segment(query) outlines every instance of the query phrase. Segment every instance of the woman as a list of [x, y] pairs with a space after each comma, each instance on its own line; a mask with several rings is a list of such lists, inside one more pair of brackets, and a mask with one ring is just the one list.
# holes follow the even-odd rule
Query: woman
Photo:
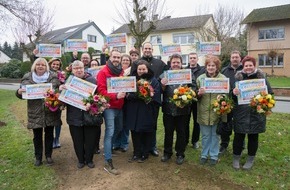
[[148, 67], [150, 67], [149, 63], [144, 60], [140, 60], [138, 63], [137, 70], [133, 71], [131, 75], [136, 76], [136, 80], [144, 79], [148, 81], [151, 85], [154, 90], [154, 94], [151, 101], [147, 103], [142, 99], [139, 98], [136, 93], [129, 93], [126, 95], [125, 118], [125, 124], [127, 128], [131, 130], [131, 133], [133, 145], [133, 149], [134, 149], [132, 158], [128, 160], [131, 162], [137, 161], [141, 163], [148, 159], [150, 148], [151, 150], [151, 145], [153, 138], [153, 134], [157, 113], [156, 104], [161, 104], [160, 86], [158, 81], [154, 76], [153, 71]]
[[[47, 164], [52, 166], [53, 162], [52, 158], [53, 140], [53, 131], [54, 127], [59, 121], [59, 116], [54, 112], [47, 111], [45, 108], [43, 99], [28, 99], [27, 103], [28, 123], [27, 128], [33, 130], [33, 139], [34, 147], [35, 161], [34, 165], [38, 166], [42, 165], [43, 147], [43, 130], [45, 134], [44, 137], [44, 150]], [[26, 85], [46, 83], [52, 83], [52, 87], [54, 90], [58, 88], [60, 84], [59, 79], [58, 81], [57, 75], [49, 70], [49, 66], [47, 62], [44, 58], [37, 58], [34, 62], [31, 68], [31, 72], [24, 75], [21, 81], [21, 86], [23, 87]], [[22, 99], [22, 95], [25, 91], [24, 87], [17, 90], [16, 95], [18, 98]]]
[[[211, 108], [211, 103], [216, 99], [218, 94], [210, 93], [206, 93], [204, 88], [202, 85], [204, 78], [224, 78], [226, 77], [219, 72], [220, 68], [221, 62], [218, 57], [214, 56], [210, 56], [206, 58], [205, 63], [206, 72], [197, 78], [198, 95], [197, 110], [197, 121], [200, 125], [200, 129], [202, 138], [202, 147], [200, 160], [200, 164], [204, 165], [207, 161], [209, 155], [210, 159], [210, 165], [212, 166], [216, 165], [218, 161], [219, 147], [219, 137], [216, 132], [217, 126], [219, 120], [219, 116]], [[226, 121], [226, 116], [223, 116], [221, 120]]]
[[[119, 150], [122, 152], [126, 152], [128, 148], [129, 144], [129, 130], [126, 126], [124, 121], [123, 128], [121, 132], [120, 132], [116, 138], [114, 143], [113, 144], [113, 150]], [[121, 57], [121, 64], [122, 68], [124, 71], [124, 76], [128, 76], [130, 73], [130, 72], [132, 61], [129, 55], [125, 54], [124, 53]], [[125, 101], [123, 108], [123, 110], [125, 110], [126, 103]], [[123, 114], [124, 119], [126, 114], [124, 111], [123, 113]], [[126, 119], [122, 120], [125, 121], [125, 120]]]
[[[93, 127], [84, 126], [84, 111], [76, 107], [67, 104], [67, 122], [69, 126], [71, 136], [73, 141], [74, 149], [78, 159], [78, 163], [77, 166], [79, 169], [83, 168], [86, 163], [89, 168], [94, 168], [95, 166], [93, 159], [95, 148], [97, 136], [98, 127], [95, 126]], [[80, 61], [77, 60], [72, 63], [72, 73], [74, 76], [92, 83], [96, 85], [96, 79], [89, 74], [85, 72], [84, 68], [84, 64]], [[61, 86], [61, 90], [64, 87], [64, 86]]]
[[[235, 135], [234, 133], [233, 148], [233, 166], [236, 170], [240, 168], [240, 159], [243, 148], [243, 144], [246, 134], [248, 137], [248, 143], [247, 147], [248, 151], [248, 157], [246, 162], [243, 166], [243, 170], [244, 169], [248, 170], [252, 168], [255, 156], [258, 149], [258, 141], [259, 133], [262, 133], [266, 131], [266, 116], [258, 113], [253, 110], [248, 104], [244, 105], [238, 105], [236, 100], [235, 105], [233, 112], [233, 123], [234, 129]], [[239, 71], [235, 76], [236, 81], [240, 81], [254, 79], [265, 79], [269, 94], [273, 93], [272, 89], [268, 81], [266, 80], [265, 75], [262, 71], [256, 68], [256, 61], [253, 57], [247, 56], [242, 60], [243, 67], [242, 71]], [[239, 89], [235, 88], [233, 91], [233, 95], [239, 95]]]
[[[184, 161], [185, 153], [184, 155], [186, 145], [185, 132], [186, 123], [189, 113], [190, 109], [189, 105], [182, 108], [178, 107], [174, 104], [170, 102], [170, 98], [172, 98], [175, 90], [181, 85], [177, 84], [171, 85], [166, 85], [168, 81], [166, 78], [162, 78], [161, 82], [163, 91], [163, 100], [162, 104], [163, 120], [165, 133], [164, 142], [164, 153], [161, 159], [162, 162], [166, 162], [170, 159], [173, 154], [172, 147], [173, 143], [174, 131], [176, 131], [176, 137], [177, 135], [175, 146], [175, 150], [177, 158], [176, 159], [176, 164], [181, 165]], [[170, 70], [178, 70], [182, 69], [182, 57], [177, 54], [173, 54], [170, 58]], [[191, 86], [191, 84], [188, 85]]]
[[[56, 111], [56, 115], [57, 113], [59, 117], [59, 119], [56, 125], [55, 126], [55, 134], [53, 142], [53, 148], [59, 148], [61, 147], [59, 139], [60, 135], [62, 122], [61, 119], [61, 111], [60, 109]], [[50, 71], [55, 72], [57, 75], [61, 74], [61, 70], [62, 64], [60, 59], [58, 58], [53, 58], [48, 62], [50, 70]]]

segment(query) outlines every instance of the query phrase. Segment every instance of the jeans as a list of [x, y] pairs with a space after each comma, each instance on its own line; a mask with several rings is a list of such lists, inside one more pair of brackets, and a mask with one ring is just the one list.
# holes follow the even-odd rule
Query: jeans
[[59, 126], [55, 126], [55, 137], [53, 138], [59, 139], [61, 130], [61, 125]]
[[211, 126], [205, 125], [200, 125], [201, 134], [202, 138], [202, 143], [201, 158], [208, 158], [208, 154], [210, 158], [211, 159], [216, 160], [218, 159], [219, 149], [219, 137], [216, 133], [217, 125], [209, 125]]
[[105, 161], [112, 159], [112, 147], [113, 143], [118, 135], [122, 129], [123, 123], [123, 113], [122, 109], [106, 109], [104, 112], [105, 127], [104, 142], [104, 153]]
[[116, 148], [118, 148], [116, 147], [122, 148], [127, 150], [129, 145], [129, 129], [123, 128], [119, 134], [116, 138], [114, 142], [113, 143], [113, 147]]

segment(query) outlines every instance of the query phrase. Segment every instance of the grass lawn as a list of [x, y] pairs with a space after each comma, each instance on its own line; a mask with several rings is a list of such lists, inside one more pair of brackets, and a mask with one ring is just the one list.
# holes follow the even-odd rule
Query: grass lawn
[[290, 77], [268, 77], [268, 79], [271, 85], [271, 87], [289, 87], [290, 89]]
[[[253, 169], [249, 171], [240, 170], [236, 172], [232, 167], [232, 145], [229, 146], [228, 151], [220, 159], [219, 163], [214, 167], [199, 165], [199, 158], [201, 149], [195, 150], [188, 146], [186, 152], [186, 161], [192, 163], [198, 167], [205, 167], [207, 171], [212, 173], [218, 177], [227, 179], [238, 184], [242, 184], [254, 189], [290, 189], [290, 153], [289, 149], [290, 129], [290, 114], [284, 114], [274, 113], [268, 117], [267, 124], [267, 132], [259, 135], [259, 147]], [[33, 166], [34, 157], [33, 154], [33, 148], [31, 132], [24, 127], [21, 121], [17, 121], [11, 110], [12, 104], [17, 106], [17, 110], [26, 106], [25, 102], [15, 98], [14, 91], [0, 90], [0, 120], [8, 125], [0, 127], [0, 170], [1, 174], [0, 181], [0, 189], [40, 189], [44, 190], [49, 189], [55, 189], [57, 185], [56, 175], [53, 169], [44, 165], [37, 168]], [[162, 120], [162, 113], [160, 113], [159, 120], [157, 138], [159, 150], [162, 154], [163, 146], [164, 132]], [[247, 150], [243, 151], [242, 163], [245, 162]], [[219, 180], [217, 178], [212, 180]]]
[[17, 108], [22, 109], [20, 108], [26, 106], [25, 102], [18, 99], [15, 95], [15, 91], [0, 90], [0, 119], [1, 123], [0, 132], [0, 170], [1, 174], [0, 181], [0, 189], [4, 190], [17, 189], [42, 189], [44, 190], [55, 189], [57, 184], [57, 180], [55, 176], [54, 170], [44, 165], [37, 168], [33, 166], [34, 158], [33, 146], [32, 141], [32, 136], [30, 132], [20, 122], [16, 120], [15, 116], [11, 113], [11, 104], [18, 104]]

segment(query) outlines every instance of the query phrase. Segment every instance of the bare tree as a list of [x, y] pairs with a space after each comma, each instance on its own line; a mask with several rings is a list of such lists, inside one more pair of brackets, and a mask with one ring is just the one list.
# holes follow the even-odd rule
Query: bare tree
[[121, 12], [117, 9], [119, 17], [121, 21], [121, 23], [127, 23], [130, 31], [132, 35], [135, 39], [136, 41], [134, 45], [134, 47], [140, 51], [140, 48], [142, 44], [146, 39], [151, 32], [156, 28], [156, 25], [159, 19], [163, 17], [164, 14], [165, 16], [165, 4], [166, 0], [125, 0], [121, 6]]
[[[278, 64], [278, 60], [275, 59], [277, 59], [277, 55], [278, 57], [282, 52], [281, 44], [279, 42], [275, 43], [274, 42], [270, 42], [268, 45], [267, 52], [267, 54], [269, 58], [269, 60], [271, 64], [271, 76], [274, 76], [274, 68], [275, 62], [276, 64], [277, 66]], [[276, 62], [277, 61], [277, 64]]]
[[13, 33], [15, 38], [16, 38], [20, 45], [22, 49], [27, 55], [30, 58], [32, 54], [32, 50], [35, 49], [36, 45], [38, 42], [41, 36], [49, 31], [53, 28], [53, 12], [52, 12], [44, 7], [46, 6], [41, 2], [40, 2], [35, 6], [37, 6], [35, 12], [26, 15], [26, 20], [24, 21], [22, 20], [18, 22], [15, 28], [12, 28]]

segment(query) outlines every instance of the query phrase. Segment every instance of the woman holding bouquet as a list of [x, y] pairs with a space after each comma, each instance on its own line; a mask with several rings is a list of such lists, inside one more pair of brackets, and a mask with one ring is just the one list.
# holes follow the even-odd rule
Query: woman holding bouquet
[[[64, 83], [65, 81], [64, 74], [62, 72], [61, 68], [62, 64], [60, 59], [58, 58], [52, 58], [48, 63], [51, 71], [56, 73], [57, 74], [59, 79], [61, 83]], [[58, 115], [59, 119], [55, 126], [55, 133], [53, 143], [53, 148], [59, 148], [61, 147], [59, 139], [60, 135], [62, 122], [61, 117], [61, 111], [59, 108], [55, 113]]]
[[[44, 103], [44, 99], [27, 99], [27, 105], [28, 123], [27, 128], [33, 130], [33, 139], [34, 147], [35, 161], [34, 165], [38, 166], [42, 165], [43, 147], [43, 131], [45, 132], [44, 139], [44, 150], [47, 163], [49, 165], [53, 164], [52, 156], [53, 142], [53, 132], [54, 126], [58, 124], [59, 120], [58, 115], [54, 112], [49, 111], [45, 109]], [[16, 95], [18, 98], [22, 99], [22, 95], [25, 90], [24, 86], [26, 85], [46, 83], [52, 83], [52, 87], [54, 90], [58, 88], [60, 84], [57, 75], [49, 70], [49, 66], [47, 62], [44, 58], [37, 58], [34, 62], [31, 68], [31, 72], [24, 75], [21, 81], [22, 88], [17, 90]]]
[[[266, 131], [266, 115], [261, 114], [254, 110], [247, 104], [239, 106], [235, 98], [235, 106], [233, 112], [234, 137], [233, 144], [233, 166], [236, 170], [240, 168], [240, 161], [241, 155], [243, 148], [243, 144], [246, 134], [248, 137], [248, 143], [247, 147], [248, 153], [248, 157], [246, 162], [243, 166], [243, 170], [244, 169], [248, 170], [252, 168], [255, 156], [258, 149], [258, 141], [259, 133], [262, 133]], [[268, 91], [269, 94], [273, 94], [272, 88], [267, 80], [266, 81], [265, 75], [261, 70], [256, 68], [256, 61], [253, 57], [247, 56], [242, 60], [243, 67], [242, 71], [237, 72], [235, 76], [236, 81], [240, 81], [254, 79], [265, 79]], [[235, 88], [233, 91], [234, 95], [239, 95], [239, 89]]]
[[[95, 149], [97, 136], [98, 126], [84, 126], [84, 111], [76, 107], [67, 104], [67, 122], [69, 126], [70, 132], [73, 142], [75, 152], [78, 159], [78, 163], [77, 166], [79, 169], [83, 168], [86, 163], [89, 168], [94, 168], [95, 166], [93, 160], [94, 153]], [[96, 84], [96, 79], [89, 74], [90, 73], [85, 72], [84, 65], [81, 61], [76, 60], [72, 64], [72, 74], [76, 77], [80, 78], [91, 83]], [[61, 89], [66, 87], [65, 86], [61, 86]]]
[[140, 163], [144, 162], [148, 158], [151, 145], [153, 138], [153, 133], [158, 110], [156, 104], [161, 104], [160, 86], [152, 71], [148, 62], [144, 60], [140, 60], [136, 69], [132, 72], [132, 76], [136, 76], [137, 86], [137, 93], [127, 93], [126, 97], [125, 116], [126, 114], [125, 123], [126, 127], [130, 129], [132, 138], [133, 146], [133, 155], [129, 162], [133, 162], [136, 161]]
[[[165, 132], [164, 143], [164, 151], [163, 155], [161, 159], [162, 162], [166, 162], [170, 159], [173, 154], [172, 148], [173, 144], [174, 131], [176, 131], [177, 137], [175, 146], [176, 156], [177, 156], [176, 163], [180, 165], [184, 162], [186, 142], [185, 134], [186, 122], [188, 120], [188, 116], [190, 112], [190, 104], [184, 106], [182, 105], [175, 104], [170, 101], [174, 95], [174, 91], [180, 86], [179, 84], [171, 85], [165, 85], [169, 82], [166, 78], [162, 78], [161, 81], [163, 92], [163, 100], [162, 104], [163, 120]], [[177, 54], [173, 54], [170, 58], [170, 70], [177, 70], [182, 69], [182, 57]], [[192, 84], [187, 84], [190, 86]]]
[[[218, 57], [214, 56], [208, 56], [205, 61], [206, 72], [197, 78], [198, 96], [197, 108], [198, 110], [197, 121], [200, 125], [201, 134], [202, 138], [202, 147], [200, 160], [200, 164], [204, 165], [208, 160], [208, 156], [210, 159], [210, 165], [212, 166], [216, 165], [218, 161], [219, 147], [219, 137], [216, 132], [217, 127], [220, 117], [211, 107], [211, 103], [218, 98], [218, 94], [210, 93], [206, 93], [204, 87], [202, 86], [204, 78], [225, 78], [225, 76], [220, 73], [220, 68], [221, 62]], [[222, 116], [222, 121], [226, 121], [226, 115]]]

